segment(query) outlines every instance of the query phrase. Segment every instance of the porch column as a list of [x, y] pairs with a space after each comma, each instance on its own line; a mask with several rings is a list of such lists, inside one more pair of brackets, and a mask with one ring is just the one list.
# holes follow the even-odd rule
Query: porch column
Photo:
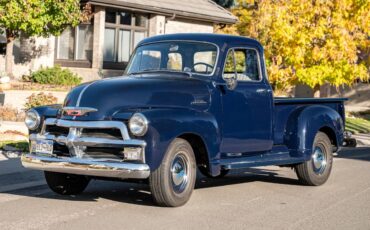
[[160, 35], [165, 33], [165, 16], [159, 15], [151, 15], [149, 21], [149, 37], [151, 36]]
[[103, 68], [103, 60], [104, 50], [103, 52], [104, 44], [104, 39], [105, 19], [105, 8], [100, 6], [95, 6], [94, 18], [94, 22], [93, 43], [93, 49], [92, 68], [97, 69], [99, 69], [98, 70]]

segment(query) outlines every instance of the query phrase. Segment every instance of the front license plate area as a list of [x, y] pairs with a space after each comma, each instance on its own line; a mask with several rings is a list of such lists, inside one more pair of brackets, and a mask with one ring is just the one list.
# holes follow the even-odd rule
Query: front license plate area
[[31, 143], [32, 147], [32, 152], [37, 153], [35, 154], [39, 154], [52, 155], [53, 153], [53, 141], [51, 140], [36, 140], [38, 141], [34, 141]]

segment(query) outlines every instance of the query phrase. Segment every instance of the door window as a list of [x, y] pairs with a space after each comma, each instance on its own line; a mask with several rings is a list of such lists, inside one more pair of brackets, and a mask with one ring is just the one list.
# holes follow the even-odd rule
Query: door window
[[238, 49], [231, 49], [228, 53], [225, 63], [223, 77], [225, 80], [230, 78], [236, 75], [237, 80], [241, 82], [246, 81], [260, 81], [259, 64], [259, 60], [257, 51], [253, 49], [242, 49], [236, 48]]

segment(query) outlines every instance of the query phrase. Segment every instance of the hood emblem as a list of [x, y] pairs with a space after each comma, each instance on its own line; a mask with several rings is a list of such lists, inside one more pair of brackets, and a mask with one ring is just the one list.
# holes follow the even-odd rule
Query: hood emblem
[[97, 109], [88, 107], [64, 107], [62, 110], [63, 115], [72, 116], [83, 116], [87, 114], [87, 113], [99, 111]]

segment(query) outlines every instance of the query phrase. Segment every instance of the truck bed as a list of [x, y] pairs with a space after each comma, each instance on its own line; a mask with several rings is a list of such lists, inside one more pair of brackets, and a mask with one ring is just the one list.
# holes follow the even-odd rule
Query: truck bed
[[348, 99], [344, 98], [293, 98], [275, 97], [274, 100], [274, 144], [277, 145], [283, 144], [284, 139], [284, 135], [286, 124], [290, 114], [297, 109], [301, 107], [313, 105], [320, 105], [329, 107], [336, 111], [341, 115], [343, 120], [345, 119], [344, 102]]
[[341, 103], [349, 99], [345, 98], [296, 98], [278, 97], [274, 97], [274, 101], [275, 105], [284, 104], [324, 104], [339, 103], [337, 102]]

